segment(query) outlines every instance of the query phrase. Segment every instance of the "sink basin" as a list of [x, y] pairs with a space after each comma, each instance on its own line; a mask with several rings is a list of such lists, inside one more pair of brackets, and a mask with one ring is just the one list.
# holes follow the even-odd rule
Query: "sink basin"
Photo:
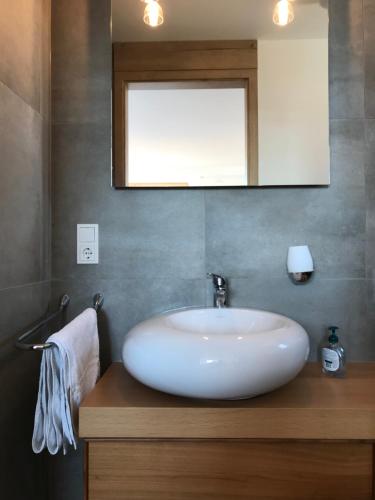
[[307, 333], [298, 323], [284, 316], [259, 310], [228, 308], [221, 309], [209, 308], [196, 308], [179, 310], [163, 314], [138, 324], [127, 334], [123, 347], [123, 362], [127, 370], [138, 380], [148, 386], [167, 393], [194, 398], [217, 399], [241, 399], [250, 398], [273, 390], [289, 382], [298, 374], [305, 364], [309, 353], [309, 342]]

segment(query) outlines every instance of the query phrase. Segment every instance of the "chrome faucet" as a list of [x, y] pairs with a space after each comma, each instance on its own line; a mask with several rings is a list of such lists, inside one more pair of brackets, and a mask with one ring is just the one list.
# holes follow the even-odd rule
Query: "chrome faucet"
[[207, 277], [212, 279], [214, 289], [213, 306], [216, 308], [223, 308], [227, 306], [227, 288], [225, 279], [222, 276], [211, 273], [207, 273]]

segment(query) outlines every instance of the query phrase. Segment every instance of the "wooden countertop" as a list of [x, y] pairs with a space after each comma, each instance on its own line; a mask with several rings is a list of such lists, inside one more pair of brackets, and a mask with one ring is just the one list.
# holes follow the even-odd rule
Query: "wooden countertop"
[[205, 400], [196, 400], [172, 396], [150, 389], [133, 379], [120, 363], [113, 363], [81, 406], [79, 413], [79, 436], [88, 439], [125, 439], [130, 438], [147, 439], [151, 438], [178, 439], [306, 439], [375, 440], [375, 363], [352, 364], [348, 366], [347, 376], [343, 379], [330, 378], [322, 374], [318, 364], [308, 364], [299, 376], [289, 384], [271, 393], [247, 400], [229, 402]]

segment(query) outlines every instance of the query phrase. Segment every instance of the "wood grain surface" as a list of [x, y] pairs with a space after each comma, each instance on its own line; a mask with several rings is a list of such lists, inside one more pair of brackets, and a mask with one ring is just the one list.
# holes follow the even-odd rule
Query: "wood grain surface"
[[295, 380], [274, 392], [248, 400], [236, 401], [221, 401], [195, 400], [168, 395], [151, 389], [138, 382], [128, 374], [120, 363], [114, 363], [99, 382], [80, 408], [79, 433], [82, 438], [112, 438], [223, 439], [304, 439], [375, 440], [375, 363], [349, 365], [347, 377], [343, 379], [329, 378], [322, 374], [318, 364], [309, 364]]
[[203, 442], [89, 442], [89, 500], [232, 500], [236, 499], [273, 500], [370, 500], [372, 496], [372, 448], [371, 444], [317, 443], [244, 443], [207, 441]]

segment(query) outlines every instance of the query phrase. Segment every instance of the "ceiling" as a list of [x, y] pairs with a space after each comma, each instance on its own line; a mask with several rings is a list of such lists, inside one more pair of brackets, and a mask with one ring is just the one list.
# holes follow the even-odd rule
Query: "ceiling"
[[295, 21], [286, 27], [281, 28], [274, 25], [272, 21], [273, 9], [277, 0], [160, 0], [164, 13], [165, 24], [155, 29], [151, 28], [143, 23], [142, 17], [145, 4], [139, 0], [112, 0], [112, 22], [113, 42], [136, 41], [219, 40], [252, 39], [281, 39], [328, 38], [328, 19], [327, 0], [294, 0], [295, 16]]

